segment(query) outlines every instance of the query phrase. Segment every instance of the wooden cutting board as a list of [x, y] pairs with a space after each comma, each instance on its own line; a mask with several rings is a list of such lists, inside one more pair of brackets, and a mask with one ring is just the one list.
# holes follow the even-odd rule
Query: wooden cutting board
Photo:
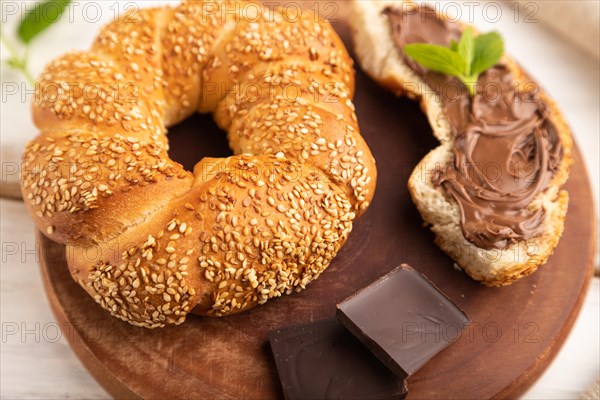
[[[66, 264], [64, 246], [53, 243], [40, 234], [41, 269], [51, 306], [75, 352], [98, 381], [115, 397], [140, 398], [270, 399], [283, 397], [266, 335], [270, 329], [333, 316], [337, 303], [404, 261], [423, 273], [469, 314], [474, 324], [454, 343], [409, 379], [409, 398], [498, 398], [515, 397], [524, 392], [543, 371], [558, 351], [572, 327], [592, 274], [595, 233], [593, 201], [585, 168], [577, 150], [570, 180], [566, 186], [571, 198], [565, 231], [558, 247], [548, 263], [533, 275], [509, 287], [489, 288], [479, 285], [454, 268], [452, 260], [438, 249], [410, 199], [406, 186], [408, 176], [418, 161], [437, 144], [417, 104], [405, 99], [398, 99], [378, 87], [358, 70], [355, 102], [362, 132], [378, 163], [379, 179], [375, 198], [368, 212], [356, 222], [349, 239], [327, 271], [303, 292], [271, 301], [265, 305], [233, 317], [214, 319], [192, 316], [182, 325], [152, 331], [134, 327], [109, 316], [71, 279]], [[230, 154], [224, 134], [217, 129], [209, 116], [195, 116], [170, 131], [171, 156], [190, 169], [204, 156], [226, 156]], [[350, 48], [348, 29], [341, 21], [335, 27]]]

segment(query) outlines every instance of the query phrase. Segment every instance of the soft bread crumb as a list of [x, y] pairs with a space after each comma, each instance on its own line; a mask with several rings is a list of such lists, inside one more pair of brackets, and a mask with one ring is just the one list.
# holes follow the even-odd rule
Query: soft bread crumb
[[[572, 160], [572, 139], [570, 130], [555, 103], [544, 91], [540, 89], [540, 97], [550, 106], [552, 122], [556, 125], [563, 147], [563, 159], [560, 168], [546, 190], [538, 195], [530, 205], [533, 209], [541, 207], [545, 209], [544, 232], [541, 236], [514, 244], [502, 250], [488, 250], [477, 247], [464, 238], [460, 223], [460, 211], [457, 203], [441, 189], [432, 183], [432, 172], [436, 165], [446, 165], [452, 158], [453, 138], [446, 118], [441, 109], [441, 100], [429, 90], [427, 95], [423, 95], [426, 85], [403, 61], [394, 43], [388, 19], [381, 13], [384, 8], [391, 5], [398, 6], [402, 2], [377, 0], [373, 1], [353, 0], [350, 17], [355, 49], [359, 62], [365, 72], [386, 89], [418, 100], [430, 123], [434, 135], [441, 144], [424, 157], [411, 174], [408, 185], [412, 198], [423, 218], [431, 227], [436, 236], [435, 242], [456, 261], [456, 265], [474, 279], [491, 286], [509, 285], [515, 281], [534, 272], [537, 268], [545, 263], [555, 248], [563, 231], [568, 202], [568, 192], [559, 189], [567, 180]], [[531, 81], [514, 60], [505, 54], [503, 59], [519, 82]]]

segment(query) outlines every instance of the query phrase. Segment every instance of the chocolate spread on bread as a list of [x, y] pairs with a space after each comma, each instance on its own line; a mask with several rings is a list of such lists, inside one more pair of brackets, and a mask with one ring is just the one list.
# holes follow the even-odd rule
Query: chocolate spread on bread
[[[548, 187], [562, 160], [562, 146], [556, 128], [549, 119], [549, 108], [533, 91], [518, 90], [510, 70], [501, 62], [480, 75], [475, 96], [471, 97], [465, 86], [456, 78], [430, 71], [404, 55], [404, 61], [439, 97], [442, 109], [449, 123], [454, 140], [453, 159], [447, 166], [435, 166], [433, 183], [440, 186], [457, 201], [461, 212], [461, 226], [464, 237], [478, 247], [486, 249], [503, 249], [515, 242], [535, 237], [543, 233], [544, 209], [532, 210], [527, 208], [537, 195]], [[432, 8], [416, 7], [390, 8], [384, 10], [390, 21], [396, 46], [401, 50], [408, 43], [427, 43], [448, 46], [452, 40], [459, 42], [461, 31], [459, 24], [440, 19]]]

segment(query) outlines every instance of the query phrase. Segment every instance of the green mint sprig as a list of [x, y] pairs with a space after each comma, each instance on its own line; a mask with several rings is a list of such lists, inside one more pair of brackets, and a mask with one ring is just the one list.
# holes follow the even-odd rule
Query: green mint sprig
[[28, 82], [33, 85], [35, 81], [27, 66], [28, 62], [29, 43], [38, 36], [50, 26], [58, 21], [71, 0], [44, 0], [36, 3], [34, 8], [28, 11], [23, 18], [17, 28], [17, 36], [25, 47], [24, 52], [19, 52], [17, 49], [9, 40], [2, 29], [0, 29], [0, 39], [10, 55], [6, 62], [8, 66], [22, 73]]
[[504, 52], [504, 44], [501, 36], [496, 31], [474, 36], [472, 27], [468, 27], [463, 33], [458, 44], [454, 41], [447, 47], [424, 43], [407, 44], [404, 48], [404, 53], [429, 70], [446, 74], [459, 78], [468, 89], [471, 95], [475, 95], [478, 78], [481, 73], [498, 63]]

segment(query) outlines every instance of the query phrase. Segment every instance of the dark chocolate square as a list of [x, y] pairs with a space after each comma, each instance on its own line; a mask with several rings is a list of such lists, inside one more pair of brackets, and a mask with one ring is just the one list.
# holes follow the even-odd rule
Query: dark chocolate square
[[270, 342], [284, 394], [287, 400], [331, 399], [404, 399], [407, 393], [404, 380], [397, 377], [378, 360], [350, 333], [334, 319], [320, 321], [278, 329], [270, 332]]
[[461, 332], [470, 321], [467, 315], [425, 277], [407, 265], [402, 265], [339, 304], [336, 315], [339, 321], [379, 358], [379, 360], [400, 377], [405, 377], [413, 373], [460, 336]]

